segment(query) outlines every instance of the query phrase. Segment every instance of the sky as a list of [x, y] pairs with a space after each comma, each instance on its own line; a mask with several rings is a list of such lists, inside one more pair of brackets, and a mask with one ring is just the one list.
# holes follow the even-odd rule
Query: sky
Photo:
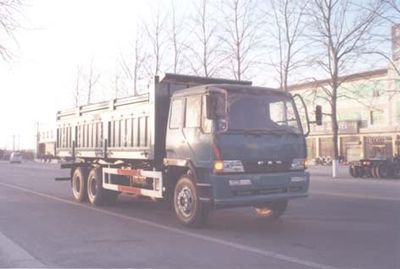
[[0, 148], [11, 148], [14, 135], [17, 149], [34, 148], [36, 123], [39, 122], [43, 128], [50, 128], [55, 122], [56, 111], [73, 106], [73, 90], [75, 86], [77, 68], [77, 64], [85, 64], [93, 59], [96, 66], [113, 66], [117, 56], [129, 46], [130, 40], [134, 39], [137, 14], [143, 10], [142, 6], [145, 1], [127, 0], [106, 1], [100, 0], [70, 0], [66, 1], [58, 0], [34, 0], [29, 2], [23, 11], [23, 17], [21, 21], [22, 28], [17, 31], [15, 35], [18, 45], [11, 48], [15, 56], [11, 62], [0, 61], [0, 122], [2, 126], [0, 134]]

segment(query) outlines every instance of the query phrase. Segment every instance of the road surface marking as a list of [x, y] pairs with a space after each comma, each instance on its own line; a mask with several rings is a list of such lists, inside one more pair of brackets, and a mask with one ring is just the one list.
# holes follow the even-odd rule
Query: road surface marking
[[68, 200], [63, 199], [58, 197], [24, 188], [19, 186], [9, 184], [0, 182], [0, 186], [2, 186], [32, 194], [64, 203], [84, 208], [108, 215], [142, 224], [170, 232], [206, 241], [215, 243], [251, 253], [261, 255], [266, 257], [304, 266], [308, 268], [321, 269], [337, 269], [336, 267], [330, 266], [285, 255], [270, 251], [265, 250], [232, 242], [229, 241], [208, 236], [163, 225], [153, 222], [109, 211]]
[[351, 193], [353, 194], [340, 193], [330, 192], [312, 191], [309, 193], [311, 197], [313, 194], [322, 195], [333, 196], [349, 198], [365, 199], [372, 200], [392, 201], [400, 201], [400, 198], [392, 197], [384, 197], [372, 195], [357, 194]]
[[43, 264], [28, 253], [27, 251], [0, 232], [0, 251], [5, 257], [6, 261], [10, 263], [13, 266], [21, 268], [26, 267], [41, 268], [45, 268], [45, 265]]

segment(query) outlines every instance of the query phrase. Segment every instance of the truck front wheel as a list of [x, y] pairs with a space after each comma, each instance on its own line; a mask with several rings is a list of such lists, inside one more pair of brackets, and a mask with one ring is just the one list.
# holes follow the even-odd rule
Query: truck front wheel
[[256, 212], [259, 216], [266, 217], [273, 219], [277, 219], [286, 211], [288, 204], [288, 200], [283, 200], [285, 201], [279, 201], [271, 202], [261, 206], [256, 206], [255, 209]]
[[71, 180], [71, 184], [73, 195], [76, 201], [81, 202], [85, 201], [87, 197], [87, 191], [86, 193], [87, 187], [87, 171], [86, 169], [81, 167], [77, 167], [74, 171]]
[[206, 222], [208, 215], [208, 209], [206, 204], [201, 203], [199, 195], [196, 187], [193, 180], [190, 175], [183, 175], [178, 181], [175, 187], [174, 194], [174, 207], [176, 214], [178, 218], [181, 223], [187, 226], [196, 227], [202, 227]]

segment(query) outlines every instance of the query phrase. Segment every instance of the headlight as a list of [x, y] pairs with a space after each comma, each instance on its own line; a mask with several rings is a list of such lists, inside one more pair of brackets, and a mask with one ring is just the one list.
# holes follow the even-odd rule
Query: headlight
[[244, 172], [244, 168], [242, 162], [239, 160], [225, 160], [223, 161], [219, 160], [214, 162], [214, 171], [218, 173], [231, 173]]
[[305, 168], [305, 159], [293, 159], [290, 169], [293, 170], [304, 170]]

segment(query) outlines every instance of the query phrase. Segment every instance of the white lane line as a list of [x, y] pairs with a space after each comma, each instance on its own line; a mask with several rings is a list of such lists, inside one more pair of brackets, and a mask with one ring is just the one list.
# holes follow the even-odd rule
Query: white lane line
[[5, 256], [5, 260], [13, 266], [20, 268], [28, 267], [35, 268], [45, 268], [45, 265], [29, 254], [27, 251], [0, 232], [0, 253]]
[[269, 251], [232, 242], [225, 240], [199, 234], [163, 225], [153, 222], [113, 212], [90, 206], [59, 198], [58, 197], [24, 188], [22, 187], [0, 182], [0, 186], [2, 186], [32, 194], [57, 201], [75, 206], [81, 207], [111, 216], [117, 217], [123, 219], [128, 220], [170, 232], [206, 241], [215, 243], [254, 254], [258, 254], [266, 257], [304, 266], [308, 268], [323, 269], [338, 269], [335, 267], [305, 260]]
[[[400, 198], [392, 197], [383, 197], [374, 195], [358, 194], [353, 194], [355, 193], [349, 194], [344, 193], [326, 192], [316, 191], [312, 191], [309, 193], [311, 197], [314, 194], [321, 195], [332, 196], [348, 198], [364, 199], [373, 200], [392, 201], [400, 201]], [[399, 195], [400, 197], [400, 192]]]

